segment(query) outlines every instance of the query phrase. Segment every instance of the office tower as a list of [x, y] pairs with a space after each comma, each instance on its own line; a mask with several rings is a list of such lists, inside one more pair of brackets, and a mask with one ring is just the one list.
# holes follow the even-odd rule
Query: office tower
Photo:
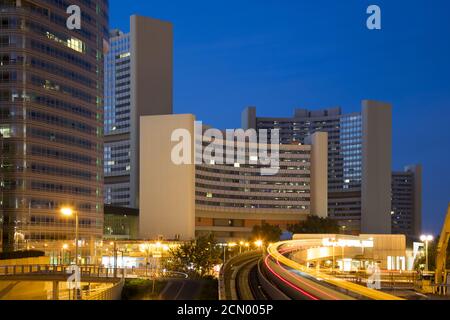
[[328, 132], [328, 215], [339, 222], [343, 232], [352, 234], [365, 233], [391, 233], [390, 223], [391, 153], [391, 130], [392, 125], [391, 106], [373, 101], [363, 101], [362, 111], [357, 113], [345, 114], [338, 108], [312, 111], [304, 109], [296, 109], [293, 117], [289, 118], [261, 117], [257, 116], [255, 107], [249, 107], [242, 113], [242, 128], [247, 129], [279, 129], [281, 143], [288, 144], [295, 142], [305, 143], [306, 137], [316, 132]]
[[[125, 34], [117, 29], [110, 32], [110, 50], [105, 59], [105, 140], [104, 153], [105, 193], [106, 214], [109, 214], [110, 207], [125, 207], [137, 209], [139, 205], [139, 121], [140, 116], [172, 114], [172, 58], [173, 45], [172, 24], [140, 16], [132, 16], [130, 20], [130, 33]], [[111, 214], [118, 211], [112, 208]]]
[[[38, 1], [18, 0], [0, 2], [0, 60], [0, 99], [1, 103], [0, 132], [3, 136], [2, 171], [2, 230], [3, 250], [7, 251], [24, 249], [24, 243], [74, 239], [75, 219], [62, 217], [59, 211], [62, 206], [71, 206], [79, 214], [80, 240], [100, 239], [103, 232], [103, 198], [102, 194], [103, 180], [102, 166], [103, 152], [103, 52], [107, 49], [108, 1], [85, 1], [75, 0], [68, 3], [61, 1]], [[69, 30], [65, 24], [69, 16], [66, 12], [68, 5], [78, 5], [81, 10], [81, 29]]]
[[422, 165], [413, 165], [405, 168], [405, 171], [392, 172], [392, 232], [395, 234], [404, 234], [409, 237], [417, 240], [421, 236], [422, 222]]
[[[212, 159], [205, 157], [205, 151], [209, 148], [210, 142], [206, 131], [202, 134], [203, 130], [194, 125], [194, 115], [170, 115], [170, 116], [141, 117], [141, 166], [140, 233], [142, 238], [191, 239], [195, 236], [213, 233], [219, 241], [240, 240], [250, 238], [253, 226], [260, 225], [264, 222], [274, 225], [278, 225], [285, 230], [289, 226], [304, 220], [311, 214], [327, 217], [327, 133], [316, 133], [307, 139], [307, 144], [276, 145], [280, 150], [273, 150], [272, 146], [250, 140], [232, 140], [222, 131], [216, 130], [222, 137], [216, 137], [215, 142], [222, 146]], [[172, 141], [177, 129], [189, 133], [189, 141], [182, 141], [187, 147], [182, 153], [192, 162], [179, 164], [173, 161], [172, 154], [178, 154], [177, 143]], [[280, 161], [271, 166], [262, 163], [261, 148], [276, 156]], [[236, 156], [239, 150], [248, 150], [241, 161], [237, 156], [227, 163], [227, 150], [232, 150]], [[266, 174], [263, 169], [278, 168], [273, 174]], [[196, 146], [196, 152], [185, 153], [188, 147]], [[194, 153], [198, 164], [193, 165]]]

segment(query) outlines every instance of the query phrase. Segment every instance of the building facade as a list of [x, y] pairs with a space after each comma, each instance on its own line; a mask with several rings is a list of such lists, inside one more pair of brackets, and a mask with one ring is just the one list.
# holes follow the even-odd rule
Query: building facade
[[[277, 173], [273, 175], [263, 175], [261, 169], [266, 167], [257, 161], [258, 156], [252, 156], [248, 151], [242, 164], [238, 159], [232, 164], [227, 164], [224, 157], [218, 164], [216, 160], [210, 161], [204, 158], [204, 163], [196, 165], [195, 176], [195, 201], [196, 235], [199, 236], [213, 233], [218, 240], [232, 240], [241, 241], [250, 237], [254, 227], [266, 223], [279, 226], [283, 230], [287, 230], [289, 226], [297, 224], [309, 215], [327, 216], [327, 159], [326, 155], [327, 147], [327, 133], [315, 133], [306, 145], [298, 143], [278, 146], [277, 156], [278, 158]], [[272, 146], [258, 143], [231, 141], [235, 143], [235, 155], [239, 149], [252, 150], [259, 150], [263, 148], [270, 152]], [[203, 151], [209, 146], [209, 139], [204, 136], [197, 139], [203, 139]], [[325, 157], [316, 157], [312, 155], [324, 152]], [[224, 147], [229, 140], [223, 140]], [[216, 139], [216, 143], [221, 141]]]
[[139, 118], [147, 115], [172, 114], [172, 25], [166, 22], [139, 16], [132, 16], [130, 20], [130, 32], [126, 34], [117, 29], [110, 32], [110, 50], [105, 60], [105, 115], [104, 124], [105, 134], [104, 157], [104, 173], [105, 177], [104, 198], [105, 204], [117, 207], [139, 208]]
[[[191, 115], [160, 116], [140, 118], [145, 129], [145, 136], [141, 136], [141, 148], [146, 155], [155, 154], [150, 160], [146, 157], [141, 158], [141, 190], [145, 190], [145, 196], [141, 197], [140, 229], [142, 238], [188, 239], [193, 237], [213, 233], [219, 241], [242, 240], [250, 237], [254, 226], [266, 223], [279, 226], [285, 230], [292, 225], [304, 220], [311, 214], [327, 217], [327, 166], [328, 134], [322, 132], [313, 134], [305, 144], [276, 145], [277, 150], [273, 150], [271, 145], [256, 142], [258, 135], [254, 132], [255, 139], [247, 139], [252, 134], [241, 132], [245, 139], [227, 139], [222, 131], [215, 130], [214, 141], [215, 149], [213, 157], [204, 157], [206, 150], [211, 147], [211, 137], [208, 130], [199, 130], [194, 124], [195, 118]], [[190, 140], [185, 144], [184, 153], [189, 146], [196, 145], [196, 163], [174, 163], [173, 158], [177, 136], [173, 136], [177, 129], [189, 133]], [[261, 149], [266, 150], [277, 157], [276, 174], [264, 174], [262, 170], [268, 166], [262, 163]], [[233, 157], [232, 161], [227, 161], [227, 153], [231, 149], [236, 156], [241, 149], [246, 151], [243, 158]], [[194, 159], [194, 152], [190, 152], [188, 159]]]
[[[74, 239], [74, 219], [62, 218], [59, 211], [62, 206], [72, 206], [79, 214], [81, 240], [100, 239], [103, 233], [103, 83], [104, 53], [107, 49], [108, 29], [108, 0], [63, 1], [41, 0], [18, 0], [0, 2], [0, 60], [0, 132], [3, 136], [2, 169], [2, 236], [3, 250], [7, 251], [23, 249], [23, 243], [34, 241], [49, 241]], [[69, 16], [66, 12], [68, 5], [78, 5], [81, 10], [81, 29], [69, 30], [65, 24]]]
[[411, 238], [419, 240], [422, 229], [422, 167], [419, 165], [407, 166], [404, 171], [397, 171], [392, 173], [392, 232], [395, 234], [403, 234]]
[[104, 240], [131, 240], [139, 238], [139, 210], [130, 208], [122, 207], [116, 207], [105, 205], [104, 210]]
[[104, 110], [105, 114], [104, 123], [105, 136], [104, 155], [104, 165], [105, 185], [104, 192], [105, 204], [126, 207], [131, 207], [133, 201], [131, 195], [130, 173], [131, 167], [131, 141], [130, 134], [131, 112], [130, 49], [130, 36], [118, 30], [114, 30], [110, 32], [110, 49], [105, 58], [105, 105]]
[[312, 111], [304, 109], [296, 109], [293, 118], [257, 117], [256, 107], [249, 107], [242, 113], [242, 126], [245, 130], [250, 128], [271, 130], [276, 129], [280, 130], [280, 139], [282, 144], [304, 143], [307, 137], [316, 132], [328, 132], [328, 215], [339, 222], [343, 232], [352, 234], [367, 233], [390, 233], [390, 205], [392, 126], [391, 106], [373, 101], [363, 101], [362, 111], [358, 113], [343, 114], [340, 108]]

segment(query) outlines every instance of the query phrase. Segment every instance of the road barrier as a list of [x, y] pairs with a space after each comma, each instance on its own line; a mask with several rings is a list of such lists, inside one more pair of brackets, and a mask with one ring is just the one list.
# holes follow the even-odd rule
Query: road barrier
[[121, 300], [121, 297], [124, 284], [125, 280], [122, 278], [118, 283], [107, 289], [99, 292], [92, 295], [92, 294], [87, 295], [83, 300], [106, 300], [110, 301], [115, 300]]
[[262, 261], [262, 259], [258, 264], [258, 280], [262, 288], [267, 295], [273, 300], [281, 300], [279, 301], [287, 300], [291, 300], [291, 299], [269, 281], [265, 275], [261, 267]]

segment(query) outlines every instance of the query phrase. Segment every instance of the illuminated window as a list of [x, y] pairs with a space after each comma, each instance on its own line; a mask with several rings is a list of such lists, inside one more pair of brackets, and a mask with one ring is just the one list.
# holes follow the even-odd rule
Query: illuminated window
[[11, 128], [9, 127], [0, 127], [0, 133], [3, 137], [4, 138], [10, 138], [11, 136]]
[[67, 46], [72, 49], [78, 52], [83, 53], [84, 51], [84, 44], [81, 40], [71, 37], [73, 38], [68, 39], [67, 42]]

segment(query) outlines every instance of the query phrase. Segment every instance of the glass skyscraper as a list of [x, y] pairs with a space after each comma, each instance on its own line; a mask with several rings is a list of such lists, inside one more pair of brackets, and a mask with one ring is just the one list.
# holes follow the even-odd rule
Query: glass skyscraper
[[[62, 206], [71, 206], [78, 212], [81, 241], [102, 238], [103, 224], [103, 69], [103, 53], [107, 49], [108, 11], [108, 1], [79, 0], [69, 1], [44, 0], [38, 1], [0, 1], [0, 132], [2, 136], [1, 180], [2, 206], [1, 218], [3, 251], [22, 250], [24, 243], [74, 239], [74, 219], [63, 218], [59, 211]], [[69, 15], [65, 12], [70, 5], [78, 5], [81, 10], [81, 30], [69, 30], [65, 24]]]
[[104, 165], [105, 185], [104, 196], [105, 204], [116, 206], [131, 207], [131, 189], [130, 182], [131, 160], [131, 138], [130, 134], [131, 118], [131, 101], [130, 80], [131, 72], [130, 35], [117, 30], [110, 31], [110, 49], [105, 58], [105, 117], [104, 124], [105, 134], [104, 157]]

